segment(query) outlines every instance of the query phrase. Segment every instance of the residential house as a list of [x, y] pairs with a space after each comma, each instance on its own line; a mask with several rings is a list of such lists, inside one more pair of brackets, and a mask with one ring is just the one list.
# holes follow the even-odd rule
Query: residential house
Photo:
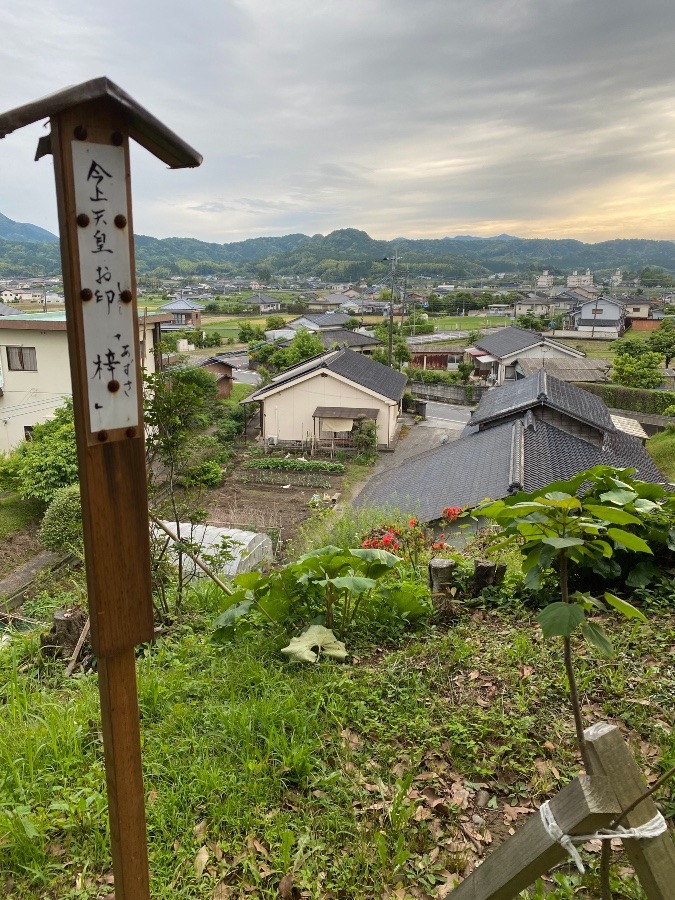
[[281, 301], [265, 294], [257, 293], [257, 294], [244, 300], [243, 304], [248, 307], [253, 308], [258, 314], [263, 315], [278, 312], [282, 309], [282, 305]]
[[302, 446], [309, 445], [351, 446], [353, 432], [360, 422], [370, 420], [376, 423], [378, 446], [383, 449], [393, 447], [397, 432], [397, 421], [407, 376], [350, 349], [330, 351], [291, 367], [273, 377], [272, 381], [249, 396], [243, 403], [260, 402], [261, 435], [265, 443]]
[[14, 315], [21, 314], [21, 310], [17, 309], [16, 307], [12, 307], [5, 303], [0, 301], [0, 316], [10, 316]]
[[398, 467], [371, 478], [353, 504], [358, 508], [395, 507], [426, 522], [440, 519], [444, 508], [449, 506], [474, 507], [487, 498], [496, 500], [518, 492], [535, 490], [557, 480], [567, 479], [584, 470], [599, 464], [635, 468], [640, 479], [656, 483], [665, 483], [665, 479], [645, 450], [640, 439], [617, 428], [602, 401], [579, 388], [560, 382], [543, 373], [495, 389], [484, 395], [465, 434], [459, 439], [408, 459]]
[[553, 358], [585, 358], [584, 353], [538, 333], [514, 326], [510, 326], [484, 337], [480, 338], [474, 342], [475, 346], [465, 348], [465, 360], [474, 363], [474, 377], [499, 385], [517, 379], [516, 367], [519, 361], [525, 359], [536, 359], [548, 361]]
[[515, 305], [515, 312], [516, 316], [527, 315], [532, 315], [545, 317], [549, 316], [550, 312], [551, 301], [549, 297], [540, 293], [531, 293], [525, 297], [519, 296]]
[[349, 348], [355, 352], [371, 355], [374, 349], [383, 346], [383, 342], [377, 338], [367, 333], [346, 329], [331, 329], [317, 331], [315, 337], [320, 339], [327, 350], [338, 348]]
[[286, 327], [295, 331], [305, 329], [313, 333], [321, 331], [337, 329], [342, 329], [353, 317], [345, 313], [333, 312], [315, 314], [307, 313], [287, 322]]
[[218, 389], [218, 397], [221, 399], [226, 399], [230, 397], [233, 381], [233, 364], [216, 355], [205, 358], [198, 361], [193, 358], [189, 361], [194, 365], [197, 365], [209, 372], [214, 376]]
[[308, 299], [308, 309], [311, 311], [326, 312], [330, 310], [339, 310], [345, 302], [349, 302], [349, 298], [347, 298], [342, 294], [334, 293]]
[[172, 318], [168, 319], [165, 318], [162, 327], [162, 331], [177, 331], [197, 329], [201, 327], [201, 313], [205, 307], [187, 298], [180, 298], [171, 301], [158, 308], [160, 312]]
[[649, 331], [657, 329], [660, 325], [663, 318], [663, 302], [660, 300], [652, 300], [638, 296], [622, 298], [625, 305], [625, 317], [626, 327], [641, 331], [644, 330]]
[[[7, 452], [31, 435], [34, 425], [46, 421], [72, 392], [65, 311], [44, 313], [24, 313], [0, 318], [0, 452]], [[169, 317], [154, 314], [139, 317], [138, 334], [142, 367], [149, 372], [155, 371], [156, 361], [154, 349], [160, 339], [160, 326]]]
[[607, 297], [600, 296], [590, 300], [586, 300], [574, 312], [574, 325], [577, 331], [585, 333], [593, 337], [618, 338], [625, 332], [625, 306], [623, 302]]

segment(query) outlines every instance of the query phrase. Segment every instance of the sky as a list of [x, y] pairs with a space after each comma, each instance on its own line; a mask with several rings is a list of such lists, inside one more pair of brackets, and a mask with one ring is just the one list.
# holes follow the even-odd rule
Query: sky
[[[200, 169], [171, 170], [139, 146], [131, 153], [135, 231], [159, 237], [180, 236], [221, 243], [268, 235], [328, 233], [339, 228], [356, 227], [379, 239], [509, 234], [527, 237], [574, 238], [590, 242], [629, 237], [675, 239], [675, 3], [671, 0], [263, 0], [116, 0], [109, 4], [64, 0], [7, 0], [0, 7], [0, 113], [94, 76], [106, 75], [204, 156]], [[57, 232], [56, 206], [51, 156], [32, 162], [44, 122], [22, 129], [0, 141], [0, 213]]]

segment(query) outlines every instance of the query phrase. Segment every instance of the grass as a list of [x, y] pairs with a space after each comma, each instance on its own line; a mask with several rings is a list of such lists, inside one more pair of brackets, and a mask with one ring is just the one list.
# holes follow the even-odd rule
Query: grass
[[655, 435], [648, 440], [646, 446], [649, 453], [657, 466], [671, 482], [675, 482], [675, 432], [666, 430]]
[[[264, 632], [240, 636], [224, 649], [211, 645], [208, 632], [218, 601], [212, 590], [203, 587], [193, 598], [189, 618], [138, 657], [138, 677], [153, 897], [189, 900], [218, 897], [278, 898], [280, 878], [291, 873], [304, 898], [371, 898], [391, 896], [432, 898], [475, 854], [461, 829], [461, 816], [480, 814], [496, 842], [506, 835], [510, 820], [504, 811], [551, 795], [578, 769], [558, 645], [542, 641], [527, 612], [463, 612], [450, 631], [432, 628], [393, 647], [372, 646], [372, 636], [356, 634], [351, 643], [357, 655], [352, 665], [323, 664], [301, 668], [284, 663], [278, 651], [282, 640]], [[40, 661], [35, 635], [23, 633], [0, 651], [0, 862], [8, 900], [104, 897], [110, 868], [102, 751], [95, 675], [64, 679], [62, 667]], [[614, 717], [625, 726], [637, 755], [650, 772], [675, 759], [668, 655], [675, 641], [674, 617], [662, 615], [649, 627], [617, 630], [615, 660], [602, 662], [578, 646], [579, 678], [587, 721]], [[574, 897], [597, 897], [594, 866], [576, 891]], [[642, 897], [629, 875], [621, 877], [623, 897]], [[473, 808], [479, 786], [489, 791], [488, 808]], [[202, 847], [209, 860], [200, 875], [194, 861]], [[573, 896], [563, 887], [550, 898]], [[675, 812], [671, 793], [665, 812]]]
[[231, 393], [229, 399], [236, 402], [240, 402], [251, 394], [255, 390], [255, 386], [246, 383], [238, 382], [232, 384]]
[[44, 510], [43, 505], [36, 501], [21, 500], [18, 495], [12, 494], [8, 496], [0, 497], [0, 538], [5, 538], [12, 534], [23, 530], [39, 521]]

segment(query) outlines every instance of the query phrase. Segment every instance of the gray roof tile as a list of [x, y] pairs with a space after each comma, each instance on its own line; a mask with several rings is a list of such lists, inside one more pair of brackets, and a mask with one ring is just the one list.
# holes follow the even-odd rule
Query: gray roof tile
[[612, 431], [614, 427], [607, 407], [600, 398], [584, 390], [552, 376], [543, 367], [533, 374], [525, 378], [492, 389], [485, 393], [473, 414], [469, 424], [473, 426], [495, 421], [538, 406], [544, 405], [577, 420], [601, 429]]

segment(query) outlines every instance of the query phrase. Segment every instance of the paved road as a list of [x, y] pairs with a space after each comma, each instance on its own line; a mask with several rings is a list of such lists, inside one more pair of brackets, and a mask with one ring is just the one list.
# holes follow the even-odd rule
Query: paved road
[[472, 409], [471, 407], [432, 401], [427, 401], [426, 412], [427, 417], [425, 422], [418, 423], [422, 425], [430, 425], [436, 427], [442, 427], [463, 428], [468, 421], [471, 415]]

